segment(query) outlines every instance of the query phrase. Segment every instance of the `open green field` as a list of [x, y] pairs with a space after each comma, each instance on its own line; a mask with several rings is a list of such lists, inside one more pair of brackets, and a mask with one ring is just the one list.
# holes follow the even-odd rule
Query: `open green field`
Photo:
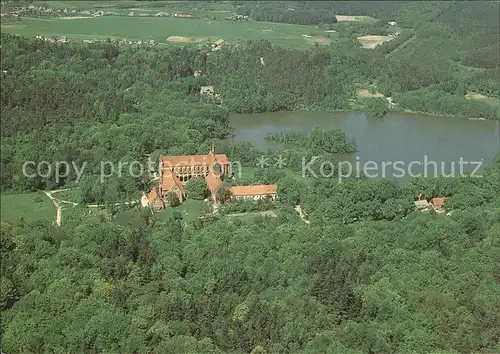
[[56, 209], [50, 199], [46, 195], [41, 192], [35, 192], [37, 193], [15, 194], [3, 194], [0, 196], [1, 202], [1, 220], [11, 221], [15, 222], [20, 220], [21, 218], [27, 221], [44, 220], [48, 221], [55, 220], [56, 214]]
[[127, 15], [132, 11], [137, 15], [144, 15], [153, 16], [159, 12], [174, 13], [186, 13], [198, 18], [212, 19], [223, 19], [232, 15], [235, 8], [230, 2], [226, 1], [199, 3], [195, 4], [185, 1], [92, 1], [82, 0], [84, 1], [36, 1], [32, 4], [36, 6], [43, 6], [48, 8], [87, 11], [104, 11], [116, 14]]
[[241, 171], [235, 170], [233, 170], [234, 176], [236, 180], [249, 180], [253, 179], [254, 175], [257, 170], [259, 170], [259, 167], [253, 167], [241, 166]]
[[[59, 9], [65, 9], [63, 8], [72, 9], [91, 9], [116, 6], [118, 3], [115, 1], [98, 1], [80, 0], [78, 1], [35, 1], [33, 4], [37, 6], [42, 6], [50, 8]], [[123, 1], [122, 4], [135, 4], [138, 2], [132, 1]]]
[[38, 35], [47, 37], [54, 36], [65, 36], [70, 40], [104, 40], [108, 38], [115, 39], [142, 40], [154, 40], [162, 44], [172, 43], [166, 39], [172, 36], [189, 37], [190, 40], [198, 43], [210, 40], [224, 39], [228, 43], [236, 43], [244, 41], [265, 39], [273, 43], [292, 48], [304, 49], [312, 46], [316, 43], [326, 44], [337, 38], [338, 33], [326, 33], [320, 28], [313, 26], [251, 21], [244, 22], [221, 20], [187, 19], [177, 18], [109, 16], [105, 17], [67, 19], [59, 18], [23, 18], [19, 20], [10, 20], [2, 23], [2, 32], [13, 33], [28, 37], [34, 37]]

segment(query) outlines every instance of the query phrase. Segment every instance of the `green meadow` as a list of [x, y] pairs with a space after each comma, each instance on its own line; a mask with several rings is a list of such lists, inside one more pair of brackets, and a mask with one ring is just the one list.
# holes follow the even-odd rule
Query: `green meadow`
[[304, 49], [312, 46], [316, 43], [315, 38], [322, 44], [326, 44], [338, 37], [336, 33], [325, 33], [323, 29], [312, 26], [251, 21], [241, 22], [237, 21], [149, 17], [106, 16], [106, 17], [65, 19], [48, 17], [40, 18], [24, 18], [3, 23], [7, 26], [2, 26], [2, 31], [29, 37], [42, 36], [65, 36], [70, 40], [104, 40], [108, 38], [115, 39], [142, 40], [154, 40], [158, 43], [163, 44], [171, 43], [166, 39], [171, 36], [189, 37], [191, 41], [199, 43], [204, 41], [222, 39], [229, 43], [236, 43], [251, 40], [258, 40], [263, 39], [287, 47]]
[[36, 193], [14, 194], [3, 194], [0, 196], [1, 206], [1, 220], [16, 222], [22, 219], [26, 221], [44, 220], [45, 221], [55, 220], [56, 216], [56, 209], [51, 200], [46, 195], [41, 192], [34, 192]]

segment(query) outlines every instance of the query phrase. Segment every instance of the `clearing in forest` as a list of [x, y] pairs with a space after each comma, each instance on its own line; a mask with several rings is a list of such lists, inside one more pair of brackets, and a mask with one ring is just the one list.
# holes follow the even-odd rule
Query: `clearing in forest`
[[167, 38], [167, 41], [171, 42], [186, 43], [193, 43], [199, 41], [200, 39], [196, 37], [192, 37], [176, 36], [171, 36]]
[[375, 20], [369, 16], [365, 16], [345, 15], [335, 15], [337, 22], [355, 22], [366, 21], [370, 21]]
[[500, 107], [500, 98], [487, 96], [476, 92], [468, 92], [465, 96], [466, 99], [469, 99], [481, 101], [486, 103], [493, 107]]
[[34, 192], [36, 193], [13, 194], [1, 194], [1, 219], [7, 221], [17, 221], [22, 218], [26, 221], [42, 220], [51, 221], [56, 218], [56, 210], [51, 200], [44, 194], [40, 192]]
[[490, 97], [484, 95], [479, 93], [474, 92], [470, 92], [464, 96], [466, 97], [464, 98], [468, 99], [481, 100], [490, 99]]
[[378, 92], [371, 93], [369, 90], [365, 89], [360, 89], [358, 92], [358, 96], [361, 98], [382, 98], [386, 99], [388, 103], [392, 106], [396, 106], [395, 105], [392, 100], [392, 97], [386, 97], [382, 94]]
[[369, 90], [365, 89], [360, 89], [358, 93], [360, 95], [358, 96], [372, 98], [384, 97], [384, 95], [378, 92], [372, 93]]
[[392, 36], [389, 36], [371, 35], [367, 35], [363, 36], [357, 37], [358, 40], [361, 44], [363, 48], [370, 49], [374, 49], [376, 46], [392, 40], [396, 37]]

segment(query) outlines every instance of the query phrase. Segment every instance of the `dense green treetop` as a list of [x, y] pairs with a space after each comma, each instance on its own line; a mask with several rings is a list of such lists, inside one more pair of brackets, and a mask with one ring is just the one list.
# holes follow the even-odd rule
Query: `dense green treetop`
[[[230, 133], [229, 114], [233, 112], [260, 112], [293, 109], [350, 109], [358, 88], [354, 83], [370, 82], [402, 108], [469, 117], [498, 118], [497, 112], [485, 103], [463, 99], [468, 90], [498, 96], [497, 73], [495, 3], [479, 5], [475, 2], [332, 2], [296, 1], [296, 9], [312, 13], [370, 15], [384, 20], [371, 24], [360, 24], [360, 30], [384, 35], [389, 19], [407, 26], [399, 38], [370, 51], [358, 47], [356, 27], [335, 24], [343, 36], [329, 46], [303, 51], [278, 48], [265, 41], [250, 42], [208, 55], [205, 47], [117, 47], [109, 42], [56, 44], [2, 34], [1, 127], [1, 188], [12, 192], [53, 189], [73, 184], [77, 177], [75, 170], [58, 182], [53, 175], [28, 179], [20, 173], [24, 161], [71, 161], [86, 168], [79, 185], [78, 201], [109, 206], [92, 215], [80, 206], [65, 209], [64, 223], [58, 228], [43, 221], [0, 222], [0, 326], [2, 350], [7, 353], [77, 352], [240, 353], [377, 353], [499, 352], [500, 318], [500, 154], [480, 178], [416, 179], [403, 186], [390, 181], [348, 177], [341, 183], [331, 178], [300, 178], [301, 158], [319, 154], [319, 161], [334, 161], [333, 153], [355, 149], [355, 144], [341, 131], [328, 132], [316, 127], [309, 135], [290, 133], [274, 137], [291, 143], [283, 151], [269, 151], [270, 158], [279, 154], [286, 158], [288, 170], [260, 169], [239, 184], [277, 183], [279, 200], [222, 205], [220, 214], [187, 220], [181, 212], [156, 214], [128, 205], [109, 207], [120, 200], [129, 200], [148, 187], [146, 174], [99, 181], [100, 161], [128, 163], [149, 157], [156, 162], [160, 155], [205, 154], [217, 140], [216, 150], [249, 166], [262, 153], [248, 143], [223, 141]], [[414, 212], [414, 199], [421, 192], [424, 198], [445, 197], [445, 214]], [[238, 218], [227, 213], [263, 212], [272, 209], [277, 217]], [[187, 193], [202, 198], [207, 191], [203, 180], [194, 180]], [[198, 94], [204, 85], [214, 85], [219, 101]], [[309, 222], [305, 223], [295, 210], [298, 203]], [[373, 112], [383, 111], [380, 98]], [[258, 6], [237, 1], [234, 6]], [[194, 70], [202, 70], [202, 76], [194, 77]]]
[[[498, 351], [500, 280], [498, 276], [500, 220], [500, 159], [499, 155], [482, 179], [465, 178], [421, 181], [404, 188], [385, 181], [353, 180], [341, 185], [329, 180], [314, 181], [313, 188], [295, 185], [289, 177], [278, 178], [282, 201], [277, 204], [278, 217], [244, 221], [222, 216], [207, 222], [184, 223], [181, 216], [172, 218], [158, 228], [150, 211], [121, 210], [112, 219], [75, 213], [69, 214], [61, 228], [55, 228], [41, 222], [18, 224], [1, 222], [2, 277], [0, 299], [3, 350], [7, 352], [95, 351], [120, 352], [170, 352], [195, 353], [250, 352], [258, 346], [271, 353], [303, 352], [373, 353], [455, 351], [459, 352]], [[445, 204], [454, 210], [451, 216], [409, 211], [414, 190], [421, 190], [428, 196], [447, 190], [453, 194]], [[307, 225], [292, 211], [294, 187], [312, 224]]]

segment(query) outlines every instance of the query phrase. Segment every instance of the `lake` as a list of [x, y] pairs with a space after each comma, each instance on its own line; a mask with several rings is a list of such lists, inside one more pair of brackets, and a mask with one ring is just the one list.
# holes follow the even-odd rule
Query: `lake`
[[[341, 160], [350, 161], [354, 167], [356, 162], [363, 168], [367, 163], [378, 166], [378, 176], [372, 175], [372, 177], [399, 177], [395, 162], [399, 168], [404, 164], [405, 171], [410, 171], [414, 178], [419, 174], [430, 176], [443, 174], [450, 175], [459, 175], [461, 158], [464, 173], [472, 173], [480, 163], [480, 170], [493, 160], [495, 154], [500, 151], [500, 121], [472, 120], [435, 116], [413, 113], [391, 113], [382, 119], [368, 118], [363, 113], [355, 112], [275, 112], [258, 114], [237, 114], [230, 117], [231, 123], [234, 130], [234, 139], [238, 141], [248, 141], [262, 150], [275, 147], [279, 144], [264, 139], [268, 133], [300, 130], [308, 133], [315, 124], [327, 129], [341, 128], [348, 136], [355, 138], [359, 152], [337, 157]], [[387, 174], [382, 175], [381, 166], [384, 161]]]

